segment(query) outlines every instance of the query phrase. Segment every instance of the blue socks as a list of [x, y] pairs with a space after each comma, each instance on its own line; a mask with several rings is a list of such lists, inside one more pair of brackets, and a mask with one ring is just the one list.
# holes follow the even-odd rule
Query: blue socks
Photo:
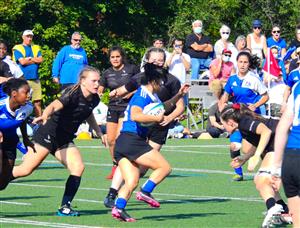
[[149, 178], [142, 187], [142, 189], [141, 187], [142, 192], [151, 193], [156, 186], [156, 185], [153, 181], [152, 182]]
[[117, 198], [116, 202], [115, 203], [116, 208], [120, 209], [124, 209], [126, 207], [127, 203], [127, 201], [123, 198]]
[[238, 167], [240, 168], [236, 168], [234, 169], [236, 174], [241, 175], [239, 176], [243, 176], [243, 172], [242, 167]]

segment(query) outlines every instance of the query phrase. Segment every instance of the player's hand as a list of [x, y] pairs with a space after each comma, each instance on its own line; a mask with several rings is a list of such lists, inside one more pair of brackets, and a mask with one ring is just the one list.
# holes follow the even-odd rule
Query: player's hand
[[53, 82], [57, 84], [59, 84], [59, 79], [57, 78], [53, 78]]
[[43, 116], [41, 116], [34, 118], [35, 119], [31, 122], [34, 124], [41, 124], [45, 125], [46, 121], [47, 123], [48, 118], [42, 115]]
[[106, 148], [108, 144], [107, 139], [107, 134], [103, 134], [102, 136], [101, 134], [101, 139], [102, 143]]
[[279, 191], [281, 184], [281, 178], [277, 176], [273, 176], [273, 174], [271, 180], [272, 187], [273, 187], [275, 191]]
[[117, 90], [115, 89], [111, 91], [110, 90], [109, 97], [112, 98], [118, 97], [117, 96]]
[[245, 158], [243, 156], [239, 156], [234, 158], [233, 158], [230, 164], [231, 166], [231, 167], [235, 168], [239, 168], [240, 167], [246, 162]]
[[248, 171], [252, 172], [252, 170], [253, 172], [260, 161], [260, 156], [257, 156], [256, 155], [252, 156], [249, 160], [248, 167]]
[[161, 121], [160, 124], [161, 126], [165, 126], [169, 124], [169, 123], [173, 121], [173, 119], [172, 118], [168, 116], [164, 116], [163, 121], [162, 119], [162, 123]]
[[26, 147], [28, 147], [32, 148], [34, 153], [36, 153], [35, 146], [34, 148], [34, 143], [28, 138], [23, 138], [23, 142]]
[[190, 85], [186, 83], [182, 85], [179, 91], [179, 94], [182, 96], [186, 95], [189, 91], [191, 86], [192, 85]]
[[156, 122], [160, 123], [161, 122], [164, 120], [164, 112], [166, 111], [164, 111], [162, 112], [156, 116]]
[[248, 107], [251, 111], [255, 111], [256, 110], [256, 106], [253, 104], [249, 104]]

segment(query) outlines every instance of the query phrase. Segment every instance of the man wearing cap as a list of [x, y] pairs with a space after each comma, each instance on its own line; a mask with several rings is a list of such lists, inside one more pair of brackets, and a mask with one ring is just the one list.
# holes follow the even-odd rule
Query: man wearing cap
[[199, 76], [199, 71], [201, 67], [203, 68], [207, 68], [208, 70], [211, 60], [210, 55], [213, 50], [213, 46], [211, 44], [210, 38], [206, 36], [204, 36], [202, 32], [203, 24], [201, 20], [197, 20], [192, 23], [192, 25], [193, 33], [187, 36], [186, 39], [186, 52], [191, 58], [191, 79], [193, 80], [197, 80]]
[[230, 76], [230, 75], [235, 74], [235, 70], [234, 65], [230, 60], [232, 54], [231, 50], [227, 49], [223, 49], [222, 54], [223, 55], [219, 56], [211, 62], [209, 71], [210, 71], [209, 85], [210, 89], [213, 84], [222, 84], [222, 86], [224, 86]]
[[267, 48], [266, 37], [261, 33], [262, 29], [262, 24], [260, 20], [255, 20], [252, 22], [252, 26], [253, 32], [254, 33], [248, 34], [247, 39], [247, 48], [249, 48], [250, 49], [252, 54], [257, 56], [258, 57], [262, 60], [263, 60], [265, 54], [266, 57], [267, 52]]
[[53, 63], [52, 72], [53, 81], [56, 83], [61, 85], [61, 90], [65, 89], [65, 88], [78, 82], [78, 77], [80, 72], [88, 63], [87, 55], [85, 51], [81, 46], [82, 37], [79, 32], [74, 32], [71, 37], [71, 45], [66, 45], [60, 50]]
[[13, 59], [20, 67], [24, 74], [25, 79], [27, 80], [32, 90], [32, 101], [34, 105], [35, 117], [41, 116], [42, 112], [41, 103], [42, 99], [41, 84], [39, 78], [38, 72], [39, 64], [41, 64], [43, 60], [41, 53], [40, 46], [32, 44], [33, 34], [32, 30], [24, 30], [22, 37], [23, 41], [22, 44], [15, 45], [13, 48]]

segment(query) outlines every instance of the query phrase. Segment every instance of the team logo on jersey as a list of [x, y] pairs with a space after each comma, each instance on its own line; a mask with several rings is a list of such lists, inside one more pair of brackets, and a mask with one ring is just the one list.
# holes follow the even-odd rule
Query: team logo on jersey
[[237, 86], [237, 82], [235, 80], [232, 84], [232, 86]]
[[50, 135], [47, 135], [47, 138], [42, 139], [47, 143], [51, 143], [51, 139]]
[[4, 113], [0, 115], [0, 119], [7, 119], [7, 117]]

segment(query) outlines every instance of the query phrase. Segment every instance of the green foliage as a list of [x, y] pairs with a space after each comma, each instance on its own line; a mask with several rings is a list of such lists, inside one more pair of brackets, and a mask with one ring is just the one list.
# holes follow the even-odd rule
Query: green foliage
[[94, 0], [86, 1], [82, 0], [76, 1], [48, 0], [2, 0], [0, 10], [0, 39], [7, 41], [9, 48], [18, 43], [22, 43], [21, 34], [26, 29], [34, 29], [34, 43], [41, 46], [44, 59], [39, 71], [43, 86], [44, 100], [46, 104], [56, 96], [57, 88], [52, 82], [51, 73], [52, 63], [58, 51], [65, 45], [69, 45], [71, 34], [75, 31], [81, 32], [83, 39], [82, 45], [87, 52], [90, 64], [97, 67], [102, 71], [109, 66], [107, 51], [112, 45], [119, 45], [124, 48], [131, 62], [138, 64], [146, 48], [151, 45], [154, 38], [162, 37], [170, 44], [173, 37], [185, 38], [187, 34], [191, 33], [191, 22], [197, 19], [204, 20], [204, 32], [211, 37], [212, 43], [219, 39], [219, 27], [224, 23], [229, 25], [232, 30], [231, 38], [233, 42], [240, 33], [245, 35], [250, 32], [252, 19], [258, 18], [263, 21], [265, 33], [269, 37], [272, 24], [279, 23], [282, 27], [283, 37], [290, 41], [294, 36], [294, 27], [299, 16], [300, 4], [299, 0], [259, 0], [255, 1], [249, 0], [212, 0], [208, 1], [200, 0], [171, 0], [167, 1], [157, 0], [152, 1], [146, 0], [122, 0], [98, 1]]

